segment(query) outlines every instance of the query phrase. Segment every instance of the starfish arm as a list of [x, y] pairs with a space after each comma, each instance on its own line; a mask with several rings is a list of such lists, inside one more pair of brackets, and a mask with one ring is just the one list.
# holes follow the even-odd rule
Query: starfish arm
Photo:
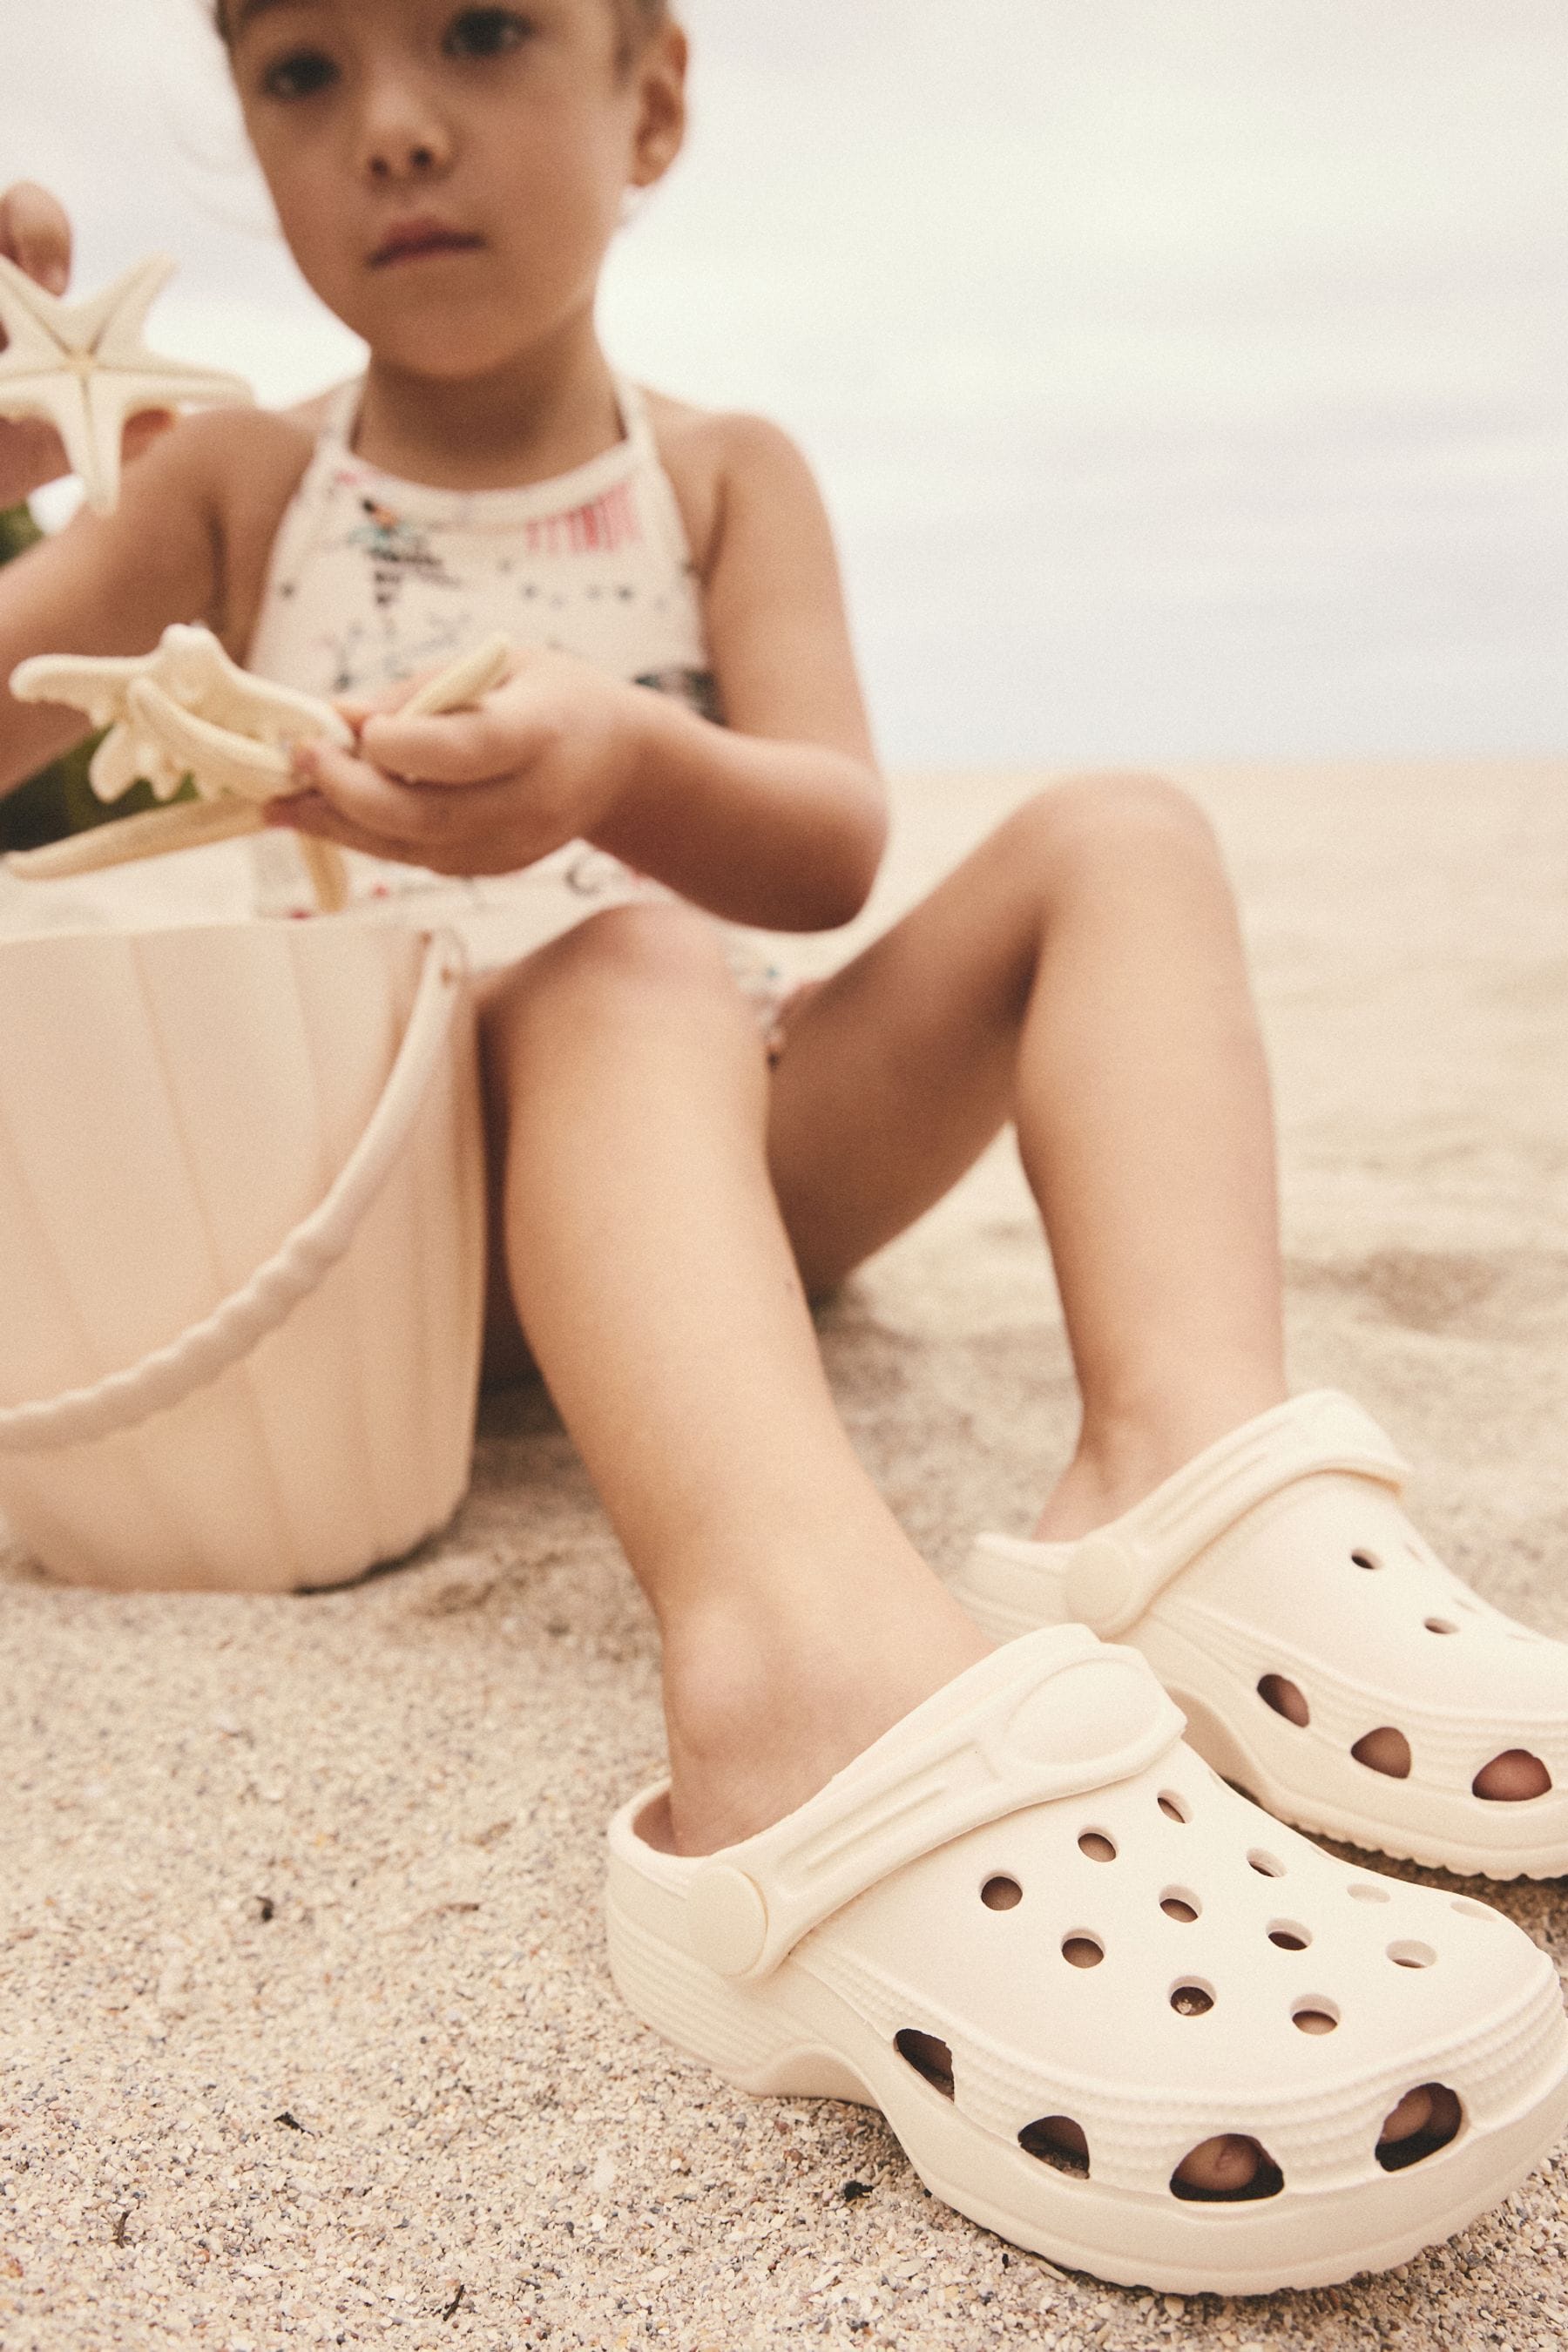
[[[140, 777], [148, 782], [159, 803], [174, 799], [190, 773], [188, 763], [175, 754], [148, 730], [143, 723], [139, 723], [135, 746], [135, 755]], [[201, 797], [207, 798], [214, 796], [204, 793]]]
[[347, 906], [351, 895], [348, 870], [344, 854], [335, 843], [301, 833], [295, 837], [317, 901], [318, 910], [324, 914], [337, 913]]
[[134, 352], [140, 329], [154, 298], [176, 266], [165, 257], [151, 257], [84, 301], [70, 303], [52, 295], [8, 258], [0, 256], [0, 319], [12, 343], [22, 342], [57, 366], [68, 356], [105, 356], [104, 344]]
[[291, 770], [284, 751], [218, 726], [177, 703], [148, 678], [132, 688], [131, 699], [135, 719], [194, 775], [203, 795], [231, 793], [248, 802], [260, 803], [284, 793], [291, 787]]
[[189, 803], [127, 817], [27, 852], [14, 852], [5, 861], [9, 870], [24, 880], [47, 880], [96, 871], [189, 847], [200, 846], [262, 830], [266, 821], [261, 809], [244, 802], [228, 801]]
[[171, 698], [216, 725], [267, 744], [283, 746], [323, 737], [344, 749], [353, 745], [353, 731], [330, 703], [300, 690], [255, 677], [234, 662], [215, 635], [202, 625], [174, 624], [163, 635], [153, 678]]
[[5, 330], [8, 348], [0, 362], [26, 360], [57, 368], [64, 355], [77, 345], [67, 339], [67, 331], [75, 315], [68, 307], [51, 296], [7, 257], [0, 256], [0, 323]]
[[237, 379], [211, 376], [192, 370], [189, 383], [161, 373], [122, 374], [111, 368], [96, 368], [79, 387], [73, 380], [68, 388], [69, 401], [79, 399], [86, 418], [85, 432], [75, 444], [64, 420], [57, 416], [73, 467], [82, 480], [94, 512], [111, 513], [119, 501], [123, 432], [129, 417], [145, 411], [175, 406], [182, 401], [226, 403], [248, 393]]
[[89, 768], [89, 782], [97, 799], [107, 803], [119, 799], [137, 782], [141, 772], [136, 754], [135, 737], [126, 725], [115, 725], [97, 749]]
[[[5, 380], [4, 370], [5, 355], [0, 355], [0, 415], [44, 418], [54, 425], [65, 447], [68, 467], [96, 487], [101, 479], [87, 389], [81, 377], [68, 370]], [[119, 451], [116, 446], [113, 463], [114, 479], [118, 480]]]
[[8, 684], [16, 699], [33, 703], [54, 702], [82, 711], [94, 728], [107, 727], [124, 719], [129, 710], [128, 692], [132, 682], [147, 673], [151, 657], [125, 657], [47, 655], [29, 657], [16, 667]]
[[63, 365], [58, 354], [34, 354], [12, 344], [0, 353], [0, 415], [19, 415], [49, 413], [61, 383], [75, 382], [74, 373]]
[[512, 652], [510, 640], [500, 634], [489, 637], [468, 654], [459, 656], [418, 688], [402, 707], [398, 714], [402, 718], [445, 715], [476, 703], [502, 681], [510, 666]]
[[186, 766], [173, 757], [134, 716], [124, 724], [113, 730], [91, 764], [89, 780], [97, 797], [106, 800], [117, 798], [137, 782], [147, 782], [158, 802], [173, 800], [185, 779]]
[[112, 514], [118, 503], [121, 473], [121, 447], [126, 412], [113, 378], [97, 370], [78, 383], [84, 424], [75, 442], [62, 422], [61, 432], [72, 467], [81, 481], [89, 505], [96, 514]]
[[220, 723], [263, 744], [288, 749], [300, 742], [323, 739], [344, 750], [353, 747], [353, 730], [334, 709], [313, 697], [265, 687], [236, 693], [224, 709], [211, 713]]
[[144, 357], [140, 341], [142, 327], [154, 300], [176, 271], [177, 265], [170, 257], [159, 254], [147, 257], [89, 300], [75, 307], [72, 326], [87, 338], [81, 347], [92, 352], [103, 363], [132, 362]]
[[202, 405], [252, 404], [255, 397], [250, 384], [242, 377], [175, 358], [144, 352], [123, 362], [100, 360], [94, 380], [114, 383], [129, 415], [149, 409]]
[[164, 693], [185, 708], [211, 714], [212, 697], [223, 693], [228, 674], [235, 667], [216, 636], [204, 623], [172, 623], [164, 629], [152, 660], [148, 675]]

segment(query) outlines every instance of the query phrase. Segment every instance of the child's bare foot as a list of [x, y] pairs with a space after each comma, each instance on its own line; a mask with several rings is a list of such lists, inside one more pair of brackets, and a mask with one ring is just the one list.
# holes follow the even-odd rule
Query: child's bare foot
[[[1237, 2135], [1224, 2135], [1199, 2144], [1177, 2168], [1173, 2178], [1188, 2188], [1217, 2197], [1235, 2197], [1253, 2184], [1263, 2155], [1256, 2140]], [[1429, 2133], [1451, 2137], [1458, 2120], [1454, 2094], [1438, 2086], [1423, 2086], [1405, 2095], [1385, 2119], [1376, 2143], [1381, 2149]], [[1068, 2141], [1058, 2141], [1069, 2153], [1079, 2153]]]

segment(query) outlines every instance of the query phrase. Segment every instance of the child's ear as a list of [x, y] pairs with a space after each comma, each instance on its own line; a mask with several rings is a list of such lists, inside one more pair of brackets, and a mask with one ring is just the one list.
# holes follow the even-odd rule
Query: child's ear
[[669, 22], [653, 37], [635, 68], [640, 100], [632, 152], [630, 178], [634, 186], [648, 187], [661, 178], [674, 162], [683, 143], [686, 125], [686, 78], [689, 50], [687, 37], [679, 26]]

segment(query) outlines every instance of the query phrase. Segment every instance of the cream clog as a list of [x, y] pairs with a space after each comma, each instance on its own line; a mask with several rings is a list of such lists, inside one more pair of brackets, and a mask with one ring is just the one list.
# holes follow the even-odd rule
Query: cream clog
[[[608, 1938], [614, 1979], [638, 2018], [747, 2091], [864, 2101], [880, 2107], [931, 2192], [1016, 2244], [1108, 2280], [1172, 2291], [1246, 2294], [1331, 2283], [1405, 2260], [1500, 2200], [1552, 2148], [1568, 2110], [1568, 2032], [1554, 1969], [1525, 1935], [1484, 1905], [1351, 1870], [1236, 1795], [1181, 1739], [1181, 1718], [1141, 1657], [1072, 1626], [1035, 1633], [984, 1659], [900, 1723], [798, 1811], [762, 1834], [705, 1859], [680, 1858], [649, 1845], [638, 1827], [667, 1791], [647, 1789], [609, 1828]], [[1237, 2194], [1194, 2191], [1179, 2178], [1195, 2148], [1226, 2135], [1250, 2145], [1250, 2177]], [[1424, 2129], [1391, 2139], [1384, 2126], [1412, 2092], [1423, 2091]]]
[[[1568, 1872], [1568, 1646], [1540, 1635], [1482, 1601], [1440, 1562], [1399, 1507], [1405, 1466], [1379, 1425], [1347, 1396], [1318, 1391], [1262, 1414], [1206, 1450], [1121, 1517], [1078, 1543], [1047, 1544], [982, 1535], [950, 1587], [979, 1624], [1000, 1641], [1050, 1624], [1075, 1621], [1138, 1647], [1186, 1716], [1192, 1742], [1216, 1769], [1283, 1820], [1375, 1851], [1468, 1874], [1545, 1877]], [[1475, 1784], [1505, 1755], [1543, 1784], [1537, 1794], [1512, 1801], [1482, 1795]]]

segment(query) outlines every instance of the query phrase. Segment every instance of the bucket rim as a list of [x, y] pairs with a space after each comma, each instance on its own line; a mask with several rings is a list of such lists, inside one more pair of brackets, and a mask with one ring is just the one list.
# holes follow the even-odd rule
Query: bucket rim
[[384, 911], [384, 902], [375, 902], [374, 910], [352, 907], [335, 913], [221, 919], [193, 922], [56, 924], [27, 930], [0, 929], [0, 957], [93, 944], [107, 952], [129, 942], [153, 946], [168, 941], [193, 942], [202, 940], [334, 941], [386, 934], [422, 944], [443, 934], [459, 938], [451, 922], [432, 919], [419, 920], [400, 912]]

